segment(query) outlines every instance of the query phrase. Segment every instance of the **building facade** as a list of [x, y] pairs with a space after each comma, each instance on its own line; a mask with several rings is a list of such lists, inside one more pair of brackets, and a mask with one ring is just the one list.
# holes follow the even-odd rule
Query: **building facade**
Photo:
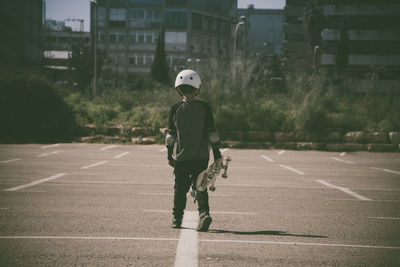
[[168, 64], [173, 68], [181, 68], [187, 64], [188, 59], [195, 59], [199, 62], [212, 58], [228, 58], [232, 55], [233, 39], [232, 30], [236, 20], [237, 0], [221, 0], [217, 1], [211, 0], [97, 0], [97, 4], [91, 3], [91, 30], [92, 38], [97, 40], [97, 48], [104, 51], [110, 59], [107, 68], [111, 70], [116, 74], [125, 78], [131, 73], [149, 73], [154, 59], [157, 41], [163, 26], [165, 30], [165, 46]]
[[308, 50], [310, 46], [307, 34], [303, 23], [304, 19], [304, 9], [306, 5], [306, 0], [286, 0], [286, 4], [284, 10], [285, 21], [283, 25], [283, 31], [284, 35], [283, 46], [284, 53], [289, 56], [295, 53], [301, 53], [306, 50]]
[[[340, 43], [345, 46], [347, 53], [347, 71], [357, 75], [363, 75], [368, 72], [375, 71], [379, 74], [380, 78], [387, 79], [400, 79], [400, 2], [396, 0], [382, 0], [377, 3], [377, 1], [338, 0], [332, 1], [326, 0], [323, 6], [323, 12], [325, 20], [324, 25], [325, 27], [322, 32], [322, 39], [324, 46], [324, 52], [321, 56], [321, 65], [332, 68], [335, 66], [338, 55]], [[346, 35], [348, 40], [343, 44], [341, 33]]]
[[66, 26], [65, 21], [60, 21], [50, 19], [46, 20], [45, 27], [46, 28], [45, 35], [44, 55], [45, 65], [46, 68], [56, 70], [68, 70], [68, 61], [71, 55], [72, 51], [74, 45], [81, 45], [85, 43], [89, 43], [90, 36], [89, 32], [77, 31], [73, 31], [70, 27]]
[[256, 9], [251, 6], [247, 9], [238, 9], [238, 17], [245, 16], [248, 24], [246, 33], [247, 37], [247, 54], [251, 56], [263, 54], [282, 54], [283, 26], [284, 17], [283, 10], [275, 9]]

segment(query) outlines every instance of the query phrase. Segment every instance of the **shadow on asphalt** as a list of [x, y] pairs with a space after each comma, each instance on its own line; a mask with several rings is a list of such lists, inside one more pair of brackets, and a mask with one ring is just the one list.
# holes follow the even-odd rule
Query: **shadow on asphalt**
[[212, 233], [216, 233], [220, 234], [221, 233], [225, 233], [239, 235], [267, 235], [286, 236], [300, 237], [315, 238], [327, 238], [327, 236], [313, 235], [305, 235], [293, 234], [282, 231], [259, 231], [247, 232], [239, 231], [219, 230], [210, 230], [207, 232]]

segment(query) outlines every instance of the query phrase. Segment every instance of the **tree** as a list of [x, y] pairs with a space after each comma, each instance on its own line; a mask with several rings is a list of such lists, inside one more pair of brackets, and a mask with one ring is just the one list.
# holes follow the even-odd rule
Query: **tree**
[[158, 38], [155, 55], [154, 61], [151, 68], [151, 76], [157, 81], [164, 84], [170, 84], [169, 69], [167, 63], [165, 49], [165, 35], [164, 26], [163, 26]]
[[305, 7], [303, 17], [304, 15], [304, 24], [307, 33], [310, 39], [310, 44], [313, 49], [317, 45], [321, 45], [321, 32], [324, 27], [324, 17], [322, 9], [322, 0], [308, 0]]
[[[90, 47], [88, 38], [83, 39], [83, 38], [76, 42], [71, 45], [71, 55], [69, 59], [69, 67], [71, 68], [73, 81], [77, 83], [78, 88], [83, 92], [90, 83], [93, 78], [94, 72], [94, 51]], [[100, 73], [105, 63], [106, 57], [104, 51], [97, 50], [97, 67], [98, 73]]]
[[349, 36], [347, 28], [343, 25], [340, 29], [339, 36], [340, 36], [336, 53], [336, 57], [335, 62], [336, 70], [338, 74], [342, 74], [344, 73], [349, 60], [348, 58], [349, 50]]

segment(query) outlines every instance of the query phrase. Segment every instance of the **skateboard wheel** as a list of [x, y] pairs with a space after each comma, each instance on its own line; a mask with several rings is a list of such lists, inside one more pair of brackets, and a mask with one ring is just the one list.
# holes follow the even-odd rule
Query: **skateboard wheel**
[[209, 187], [210, 191], [215, 191], [216, 188], [213, 186], [211, 186]]

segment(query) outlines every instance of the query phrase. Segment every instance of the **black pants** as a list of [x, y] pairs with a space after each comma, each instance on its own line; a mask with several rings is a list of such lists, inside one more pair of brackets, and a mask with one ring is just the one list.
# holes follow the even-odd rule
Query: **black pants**
[[[199, 174], [208, 167], [208, 159], [201, 159], [199, 160], [195, 160], [177, 161], [175, 165], [175, 174], [174, 197], [174, 203], [173, 212], [174, 218], [178, 219], [182, 219], [185, 207], [186, 207], [187, 195], [191, 185], [194, 184]], [[204, 212], [209, 212], [209, 208], [208, 193], [206, 189], [205, 191], [201, 192], [197, 192], [197, 196], [198, 208], [200, 214]]]

